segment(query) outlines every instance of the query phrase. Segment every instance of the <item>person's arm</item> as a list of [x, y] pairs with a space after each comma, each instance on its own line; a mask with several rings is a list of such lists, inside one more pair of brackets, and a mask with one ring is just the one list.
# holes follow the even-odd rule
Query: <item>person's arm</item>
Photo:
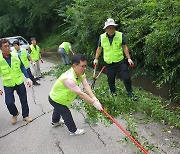
[[[81, 90], [76, 84], [73, 80], [69, 79], [67, 79], [64, 81], [64, 85], [76, 93], [79, 97], [83, 99], [92, 105], [98, 110], [102, 110], [103, 109], [101, 104], [97, 98], [95, 97], [94, 99], [90, 97], [90, 96], [83, 92]], [[93, 96], [93, 94], [90, 95]]]
[[[22, 61], [20, 60], [21, 61], [20, 67], [22, 72], [26, 78], [29, 78], [29, 76], [24, 65], [23, 64]], [[20, 59], [20, 58], [19, 58]]]
[[64, 85], [70, 89], [70, 90], [74, 92], [81, 98], [93, 105], [94, 104], [94, 100], [92, 98], [82, 91], [81, 90], [79, 87], [79, 85], [78, 87], [74, 81], [70, 79], [66, 79], [64, 82]]
[[74, 55], [74, 51], [72, 50], [72, 46], [70, 44], [69, 49], [71, 51], [72, 55]]
[[41, 63], [45, 63], [44, 62], [42, 58], [41, 53], [39, 51], [39, 56]]
[[123, 50], [126, 57], [126, 58], [131, 59], [127, 45], [122, 45]]
[[29, 53], [27, 51], [27, 57], [30, 62], [33, 63], [33, 61]]
[[[28, 87], [31, 87], [32, 83], [31, 79], [30, 79], [27, 71], [21, 60], [20, 60], [21, 61], [21, 65], [20, 66], [22, 73], [24, 74], [25, 77], [26, 77], [26, 82], [27, 82], [27, 85]], [[20, 58], [19, 58], [20, 59]]]
[[85, 89], [91, 98], [96, 98], [92, 91], [92, 90], [87, 81], [86, 77], [85, 77], [82, 82], [83, 85]]
[[99, 37], [98, 44], [98, 48], [97, 46], [95, 58], [96, 59], [98, 60], [99, 56], [100, 55], [102, 50], [101, 41], [101, 37]]
[[131, 68], [132, 67], [134, 66], [134, 63], [131, 59], [127, 45], [122, 45], [122, 46], [124, 53], [128, 60], [128, 62]]
[[98, 61], [99, 55], [100, 55], [102, 51], [102, 47], [99, 47], [98, 45], [96, 52], [95, 59], [97, 59]]
[[131, 68], [132, 67], [134, 66], [133, 60], [132, 62], [131, 58], [130, 53], [126, 43], [125, 35], [123, 33], [122, 35], [122, 45], [123, 51], [125, 55], [128, 60], [128, 62]]
[[31, 52], [31, 48], [29, 46], [28, 51], [29, 55]]

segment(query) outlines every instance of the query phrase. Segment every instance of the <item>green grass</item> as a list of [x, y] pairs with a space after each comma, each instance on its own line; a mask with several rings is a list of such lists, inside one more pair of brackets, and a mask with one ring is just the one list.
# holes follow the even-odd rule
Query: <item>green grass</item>
[[[114, 117], [125, 114], [130, 115], [137, 113], [141, 113], [145, 114], [145, 119], [152, 118], [156, 121], [173, 126], [179, 128], [180, 128], [180, 111], [178, 106], [175, 110], [171, 110], [169, 106], [170, 105], [166, 103], [165, 104], [163, 99], [143, 90], [140, 90], [134, 87], [134, 92], [137, 96], [138, 97], [138, 101], [134, 101], [127, 97], [126, 91], [123, 84], [122, 83], [119, 79], [116, 79], [117, 96], [112, 96], [109, 92], [109, 88], [107, 83], [107, 79], [106, 75], [103, 74], [102, 73], [96, 82], [94, 92], [96, 96], [100, 101], [107, 112]], [[88, 116], [88, 121], [98, 121], [98, 120], [107, 122], [107, 117], [106, 117], [101, 113], [95, 110], [92, 106], [87, 103], [82, 103], [82, 104], [86, 111]], [[51, 74], [53, 74], [57, 77], [61, 75], [60, 74], [69, 69], [70, 66], [58, 65], [52, 71], [51, 69]], [[87, 78], [88, 79], [92, 80], [92, 73], [93, 75], [92, 69], [88, 68], [86, 72]]]

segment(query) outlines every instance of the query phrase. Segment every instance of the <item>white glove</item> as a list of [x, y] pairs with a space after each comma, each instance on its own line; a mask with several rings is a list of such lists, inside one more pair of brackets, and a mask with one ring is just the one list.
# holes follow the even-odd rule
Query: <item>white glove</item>
[[36, 64], [36, 62], [31, 63], [33, 64], [34, 67]]
[[26, 82], [28, 87], [31, 87], [32, 86], [32, 82], [30, 78], [27, 78]]
[[93, 65], [98, 64], [98, 59], [94, 59], [93, 63], [95, 64]]
[[134, 67], [134, 64], [132, 60], [130, 59], [128, 59], [128, 64], [129, 62], [130, 67]]
[[95, 101], [94, 101], [93, 105], [96, 109], [101, 111], [102, 110], [103, 110], [102, 106], [98, 99]]
[[91, 98], [95, 101], [100, 101], [95, 97]]

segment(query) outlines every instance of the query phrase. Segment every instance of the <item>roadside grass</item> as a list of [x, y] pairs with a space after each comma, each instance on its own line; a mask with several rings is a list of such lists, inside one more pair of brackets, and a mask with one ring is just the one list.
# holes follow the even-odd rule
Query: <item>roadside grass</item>
[[[101, 74], [97, 81], [95, 85], [94, 92], [96, 96], [100, 101], [107, 112], [114, 117], [116, 117], [120, 115], [127, 114], [131, 115], [138, 112], [138, 113], [142, 113], [146, 115], [144, 118], [147, 122], [147, 119], [152, 118], [156, 121], [173, 126], [174, 127], [180, 128], [180, 109], [178, 106], [175, 111], [170, 109], [170, 103], [168, 104], [163, 102], [165, 101], [160, 97], [155, 96], [151, 93], [146, 91], [137, 89], [138, 88], [133, 87], [134, 92], [138, 98], [138, 101], [134, 101], [129, 98], [126, 93], [126, 91], [122, 82], [118, 79], [116, 79], [116, 82], [117, 96], [114, 96], [110, 94], [107, 82], [107, 78], [105, 74]], [[91, 120], [94, 121], [99, 120], [99, 118], [101, 114], [97, 111], [90, 105], [88, 103], [84, 103], [85, 110], [86, 110], [88, 115], [91, 119], [95, 118], [97, 120]], [[48, 74], [52, 74], [57, 77], [58, 77], [64, 72], [70, 68], [70, 66], [58, 65], [56, 65], [52, 70], [46, 73], [48, 76]], [[91, 68], [87, 68], [86, 75], [88, 80], [92, 80], [92, 73], [93, 73]]]
[[[137, 133], [137, 124], [148, 123], [154, 121], [156, 121], [172, 127], [180, 128], [180, 109], [178, 106], [175, 110], [171, 109], [170, 102], [169, 104], [160, 97], [154, 96], [152, 93], [133, 87], [134, 92], [138, 98], [138, 101], [134, 101], [130, 99], [127, 95], [126, 91], [122, 82], [118, 79], [116, 79], [117, 96], [110, 94], [109, 89], [107, 82], [107, 78], [105, 74], [101, 74], [99, 78], [97, 79], [94, 90], [93, 90], [96, 96], [99, 100], [103, 106], [106, 111], [113, 117], [119, 117], [126, 120], [126, 130], [128, 130], [132, 136], [134, 138], [143, 146], [148, 150], [153, 152], [160, 153], [160, 149], [155, 145], [148, 142], [146, 138], [142, 136]], [[94, 109], [94, 107], [88, 103], [81, 103], [77, 105], [73, 104], [72, 107], [77, 110], [84, 108], [87, 115], [86, 122], [95, 125], [98, 121], [102, 122], [105, 126], [109, 126], [113, 122], [109, 118], [102, 113]], [[49, 74], [53, 75], [57, 78], [64, 72], [70, 68], [70, 66], [58, 65], [44, 75], [49, 75]], [[93, 72], [92, 68], [87, 68], [86, 73], [87, 78], [91, 85], [92, 81], [92, 76]], [[142, 117], [137, 117], [133, 115], [139, 113], [143, 115]], [[124, 141], [130, 143], [125, 136]], [[151, 131], [150, 135], [154, 135]], [[175, 142], [172, 146], [176, 146]], [[137, 153], [141, 153], [140, 151]]]

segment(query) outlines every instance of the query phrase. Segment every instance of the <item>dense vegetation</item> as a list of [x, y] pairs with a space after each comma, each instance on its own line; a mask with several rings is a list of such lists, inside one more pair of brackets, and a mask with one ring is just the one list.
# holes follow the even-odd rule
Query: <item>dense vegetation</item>
[[137, 73], [150, 75], [156, 77], [157, 87], [167, 83], [171, 86], [170, 95], [176, 99], [180, 98], [180, 74], [180, 51], [179, 53], [180, 45], [180, 0], [103, 0], [69, 0], [65, 1], [61, 0], [53, 0], [49, 1], [43, 0], [1, 0], [0, 11], [0, 37], [16, 35], [21, 35], [27, 38], [34, 36], [38, 37], [43, 48], [57, 49], [58, 45], [65, 40], [69, 40], [74, 42], [73, 46], [77, 52], [82, 52], [87, 54], [91, 62], [94, 56], [99, 35], [103, 32], [103, 26], [105, 21], [108, 17], [112, 17], [118, 24], [117, 30], [122, 31], [125, 35], [133, 60], [135, 61]]

